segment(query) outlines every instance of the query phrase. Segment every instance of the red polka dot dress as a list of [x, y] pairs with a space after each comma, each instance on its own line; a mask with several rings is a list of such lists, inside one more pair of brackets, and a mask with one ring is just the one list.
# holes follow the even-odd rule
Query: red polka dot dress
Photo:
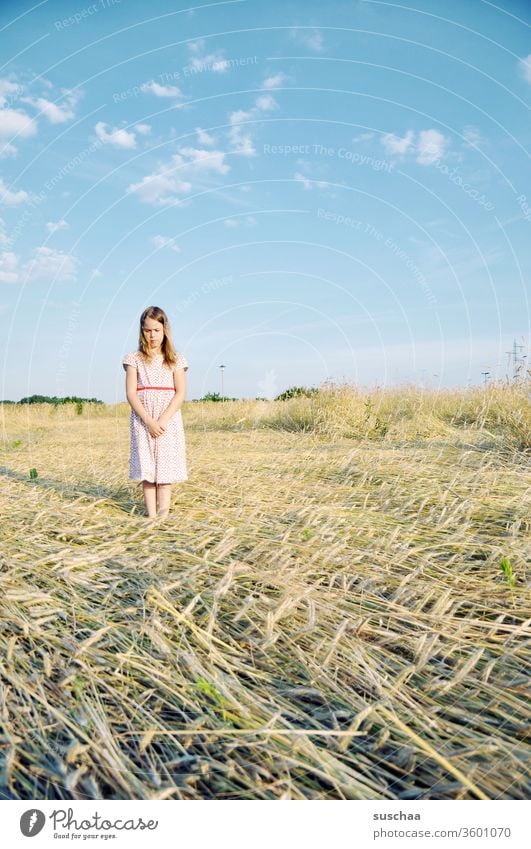
[[[165, 432], [161, 436], [152, 437], [145, 422], [131, 408], [130, 423], [130, 449], [129, 476], [132, 481], [145, 480], [156, 483], [172, 483], [187, 480], [186, 448], [181, 409], [177, 411], [167, 423]], [[154, 355], [150, 364], [145, 361], [141, 352], [135, 351], [125, 355], [121, 361], [126, 372], [128, 365], [134, 365], [137, 370], [137, 391], [139, 399], [152, 418], [157, 420], [167, 408], [175, 393], [173, 371], [164, 363], [162, 353]], [[177, 361], [175, 369], [183, 368], [188, 370], [188, 363], [185, 357], [177, 351]]]

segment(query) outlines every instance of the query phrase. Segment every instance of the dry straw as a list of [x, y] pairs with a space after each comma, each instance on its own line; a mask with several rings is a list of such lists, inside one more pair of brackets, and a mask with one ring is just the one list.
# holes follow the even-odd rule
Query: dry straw
[[[128, 407], [85, 407], [83, 411], [43, 406], [3, 407], [0, 677], [1, 752], [0, 795], [21, 799], [237, 799], [523, 799], [529, 797], [529, 688], [531, 607], [529, 589], [529, 386], [455, 392], [425, 393], [411, 387], [367, 394], [345, 386], [285, 402], [186, 403], [184, 410], [190, 480], [174, 488], [170, 518], [152, 523], [144, 517], [140, 488], [128, 481]], [[514, 580], [499, 565], [508, 560]]]

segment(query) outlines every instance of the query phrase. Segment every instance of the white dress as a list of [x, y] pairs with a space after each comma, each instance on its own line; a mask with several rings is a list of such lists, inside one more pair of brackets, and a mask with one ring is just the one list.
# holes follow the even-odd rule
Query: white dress
[[[186, 448], [181, 410], [177, 411], [167, 423], [165, 432], [161, 436], [152, 437], [145, 422], [131, 408], [130, 423], [130, 449], [129, 476], [132, 481], [145, 480], [156, 483], [172, 483], [187, 480]], [[145, 361], [140, 351], [135, 351], [125, 355], [121, 361], [126, 372], [128, 365], [134, 365], [137, 370], [137, 393], [142, 404], [153, 419], [158, 420], [171, 401], [175, 393], [173, 371], [164, 363], [162, 354], [154, 355], [150, 365]], [[175, 369], [183, 368], [188, 370], [188, 363], [185, 357], [177, 351], [177, 361]]]

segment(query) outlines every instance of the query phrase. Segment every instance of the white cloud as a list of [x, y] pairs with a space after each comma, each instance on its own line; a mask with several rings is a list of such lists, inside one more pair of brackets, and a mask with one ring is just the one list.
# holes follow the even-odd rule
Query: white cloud
[[205, 46], [205, 38], [200, 38], [195, 41], [189, 42], [188, 45], [189, 53], [196, 54], [204, 50]]
[[416, 162], [422, 165], [428, 165], [440, 159], [444, 154], [449, 141], [442, 133], [435, 129], [421, 130], [415, 142], [415, 132], [409, 129], [403, 137], [388, 133], [383, 135], [380, 140], [387, 154], [403, 156], [409, 153], [416, 154]]
[[465, 143], [467, 147], [472, 147], [476, 148], [485, 141], [480, 132], [476, 127], [470, 125], [465, 127], [463, 131], [463, 135], [465, 139]]
[[114, 128], [110, 133], [106, 131], [107, 124], [103, 122], [98, 122], [95, 126], [95, 131], [100, 141], [121, 148], [130, 149], [136, 147], [136, 138], [135, 134], [124, 129]]
[[23, 190], [12, 192], [4, 183], [3, 179], [0, 176], [0, 203], [11, 205], [17, 205], [27, 200], [29, 196], [27, 192]]
[[380, 139], [387, 153], [392, 154], [404, 155], [413, 145], [414, 132], [412, 130], [408, 130], [403, 138], [399, 137], [394, 134], [386, 134]]
[[310, 190], [316, 186], [319, 188], [326, 188], [329, 184], [325, 181], [319, 181], [310, 179], [300, 172], [296, 172], [294, 175], [295, 180], [302, 183], [305, 190]]
[[526, 57], [519, 59], [519, 69], [521, 74], [527, 82], [531, 84], [531, 53], [526, 56]]
[[275, 89], [280, 87], [284, 81], [289, 78], [282, 72], [278, 72], [278, 73], [266, 78], [263, 82], [262, 87], [266, 89]]
[[311, 181], [306, 177], [302, 174], [298, 172], [297, 171], [294, 175], [294, 179], [298, 181], [303, 183], [303, 185], [306, 190], [310, 190], [311, 188]]
[[301, 43], [314, 52], [322, 52], [324, 49], [324, 42], [322, 34], [317, 27], [310, 28], [306, 27], [294, 28], [291, 32], [291, 36], [297, 41]]
[[223, 51], [217, 51], [214, 53], [208, 54], [200, 59], [196, 58], [193, 59], [191, 65], [194, 70], [198, 71], [211, 70], [217, 73], [222, 73], [228, 70], [230, 66], [229, 62], [223, 56]]
[[140, 123], [136, 125], [135, 124], [134, 128], [136, 132], [142, 135], [146, 135], [150, 133], [151, 131], [151, 126], [148, 124], [144, 123]]
[[251, 132], [249, 129], [244, 129], [241, 125], [245, 122], [249, 122], [261, 114], [261, 112], [270, 111], [279, 107], [272, 94], [260, 95], [256, 100], [255, 105], [249, 110], [239, 110], [229, 113], [229, 120], [232, 126], [228, 134], [228, 138], [231, 146], [231, 152], [241, 155], [248, 156], [252, 156], [256, 154], [252, 139]]
[[362, 133], [357, 136], [353, 137], [352, 141], [355, 143], [359, 142], [363, 142], [371, 140], [374, 136], [374, 132], [365, 132], [363, 133]]
[[215, 143], [215, 138], [206, 131], [198, 127], [197, 126], [196, 131], [199, 144], [209, 146]]
[[0, 282], [9, 283], [17, 283], [19, 275], [18, 266], [18, 257], [12, 252], [4, 251], [0, 256]]
[[188, 159], [187, 166], [188, 170], [201, 171], [215, 171], [221, 174], [227, 173], [231, 168], [224, 161], [225, 153], [218, 150], [212, 151], [188, 147], [179, 149], [179, 153]]
[[[17, 149], [12, 142], [17, 138], [27, 138], [35, 135], [37, 131], [37, 116], [31, 118], [22, 108], [10, 108], [10, 104], [17, 99], [34, 107], [52, 123], [56, 124], [65, 122], [75, 117], [74, 108], [81, 95], [80, 92], [75, 92], [69, 89], [61, 89], [61, 94], [58, 99], [61, 103], [56, 103], [44, 97], [22, 96], [26, 88], [10, 79], [0, 79], [0, 138], [10, 138], [0, 150], [0, 159], [17, 155]], [[51, 84], [46, 80], [41, 79], [40, 84], [50, 88]]]
[[278, 108], [278, 104], [273, 96], [269, 94], [259, 96], [256, 101], [256, 106], [259, 110], [264, 111], [270, 111]]
[[63, 219], [59, 220], [61, 221], [55, 222], [46, 222], [46, 228], [49, 233], [54, 233], [59, 230], [68, 229], [70, 225]]
[[76, 278], [78, 262], [76, 258], [59, 250], [49, 248], [44, 246], [34, 249], [33, 258], [25, 264], [23, 270], [27, 275], [28, 280], [44, 279], [63, 280], [72, 280]]
[[174, 238], [171, 238], [160, 235], [156, 235], [151, 238], [152, 244], [156, 247], [160, 249], [166, 247], [176, 252], [180, 252], [180, 248], [175, 242]]
[[201, 179], [207, 172], [214, 172], [225, 175], [231, 168], [224, 162], [225, 152], [217, 150], [205, 150], [188, 147], [179, 149], [179, 152], [173, 155], [168, 165], [162, 165], [154, 172], [135, 184], [131, 184], [127, 189], [127, 193], [136, 193], [141, 201], [157, 206], [174, 205], [178, 202], [176, 195], [189, 193], [192, 188], [192, 178]]
[[14, 252], [4, 251], [0, 256], [0, 282], [9, 283], [15, 283], [25, 280], [47, 279], [52, 280], [72, 280], [76, 278], [78, 264], [78, 260], [74, 257], [61, 251], [42, 246], [34, 249], [32, 259], [26, 262], [23, 266], [19, 268], [19, 258]]
[[65, 97], [65, 102], [60, 105], [42, 97], [35, 98], [30, 96], [20, 98], [22, 102], [29, 103], [46, 116], [50, 123], [55, 124], [65, 123], [67, 121], [72, 120], [75, 116], [74, 108], [79, 98], [79, 94], [68, 90], [63, 90]]
[[244, 217], [228, 218], [224, 219], [224, 225], [228, 228], [232, 229], [237, 228], [241, 226], [250, 227], [255, 226], [257, 222], [255, 216], [242, 216]]
[[231, 124], [238, 124], [242, 122], [250, 120], [253, 116], [253, 111], [238, 110], [231, 113], [229, 117]]
[[229, 120], [232, 125], [228, 135], [229, 140], [231, 147], [231, 152], [241, 155], [247, 156], [251, 156], [255, 155], [256, 151], [253, 145], [251, 136], [249, 132], [240, 126], [242, 122], [251, 120], [253, 116], [253, 111], [238, 110], [229, 114]]
[[139, 199], [143, 202], [159, 206], [175, 204], [175, 195], [185, 193], [190, 191], [192, 187], [191, 183], [177, 178], [168, 172], [159, 171], [145, 177], [140, 181], [130, 185], [127, 189], [127, 193], [133, 193], [138, 195]]
[[205, 39], [201, 38], [194, 42], [190, 42], [187, 46], [192, 57], [189, 68], [198, 73], [204, 71], [210, 70], [218, 73], [222, 73], [228, 70], [230, 64], [225, 58], [225, 50], [219, 50], [209, 53], [204, 53], [205, 47]]
[[10, 241], [6, 233], [6, 225], [4, 219], [0, 218], [0, 244], [5, 244], [9, 242]]
[[23, 111], [9, 108], [0, 109], [0, 137], [9, 137], [18, 136], [24, 138], [34, 136], [37, 131], [37, 123]]
[[445, 135], [434, 129], [419, 132], [419, 137], [416, 148], [417, 154], [416, 160], [419, 164], [428, 165], [440, 159], [444, 154], [448, 141]]
[[231, 145], [231, 152], [239, 155], [248, 156], [254, 156], [256, 153], [250, 134], [244, 133], [239, 126], [234, 126], [229, 133], [229, 138]]
[[310, 49], [316, 52], [321, 52], [324, 48], [323, 36], [319, 31], [315, 31], [313, 34], [304, 36], [304, 41], [309, 48]]
[[14, 100], [24, 91], [23, 87], [18, 84], [7, 79], [0, 79], [0, 107], [4, 106], [7, 100]]
[[[12, 79], [2, 78], [0, 82], [0, 138], [10, 138], [0, 148], [0, 159], [17, 156], [17, 149], [13, 143], [18, 138], [23, 139], [36, 135], [38, 126], [37, 122], [38, 114], [31, 118], [23, 108], [11, 108], [11, 104], [17, 99], [34, 107], [53, 124], [63, 123], [75, 117], [74, 108], [81, 96], [80, 92], [64, 88], [60, 90], [58, 102], [54, 102], [45, 97], [28, 95], [22, 96], [26, 90], [25, 86], [19, 84]], [[49, 89], [53, 88], [52, 84], [41, 77], [38, 84]]]
[[153, 80], [142, 84], [140, 88], [144, 92], [149, 92], [158, 97], [182, 97], [184, 96], [182, 92], [177, 86], [169, 85], [161, 85]]
[[0, 159], [16, 156], [17, 150], [12, 144], [6, 143], [0, 150]]

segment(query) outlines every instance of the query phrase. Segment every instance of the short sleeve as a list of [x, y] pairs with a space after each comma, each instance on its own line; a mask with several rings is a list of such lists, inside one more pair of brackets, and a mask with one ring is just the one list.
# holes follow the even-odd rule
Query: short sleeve
[[136, 356], [134, 352], [125, 355], [122, 360], [122, 365], [127, 372], [127, 365], [133, 365], [136, 369], [137, 365]]
[[186, 358], [179, 352], [177, 352], [177, 361], [174, 370], [181, 369], [179, 368], [184, 368], [185, 371], [188, 370], [188, 362]]

